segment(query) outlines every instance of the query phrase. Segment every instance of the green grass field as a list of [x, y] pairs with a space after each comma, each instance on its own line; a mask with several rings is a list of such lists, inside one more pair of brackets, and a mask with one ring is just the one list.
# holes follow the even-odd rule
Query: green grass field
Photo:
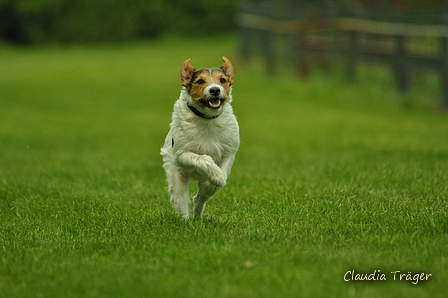
[[[357, 84], [348, 84], [343, 77], [317, 71], [305, 82], [287, 75], [270, 78], [261, 73], [258, 65], [246, 65], [235, 59], [236, 40], [232, 38], [210, 38], [202, 40], [167, 40], [121, 45], [21, 48], [0, 46], [0, 297], [354, 297], [446, 297], [448, 287], [448, 116], [423, 107], [433, 105], [440, 93], [432, 80], [420, 79], [409, 95], [400, 95], [386, 73], [380, 69], [364, 68]], [[184, 59], [191, 58], [195, 67], [221, 66], [221, 54], [230, 57], [235, 66], [234, 109], [240, 123], [242, 143], [227, 186], [210, 201], [202, 220], [183, 222], [175, 213], [169, 202], [159, 150], [168, 131], [173, 104], [180, 94], [179, 69]], [[386, 281], [343, 281], [351, 269], [358, 273], [384, 272]], [[428, 281], [420, 281], [414, 286], [411, 281], [393, 279], [393, 271], [433, 274]], [[414, 108], [402, 108], [405, 101], [412, 101]]]

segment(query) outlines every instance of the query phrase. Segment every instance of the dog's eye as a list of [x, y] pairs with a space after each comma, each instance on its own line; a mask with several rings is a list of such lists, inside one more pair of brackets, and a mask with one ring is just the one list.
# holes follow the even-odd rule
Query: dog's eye
[[228, 81], [224, 78], [221, 78], [220, 81], [220, 83], [225, 83]]
[[202, 79], [200, 79], [195, 82], [198, 84], [202, 84], [206, 82]]

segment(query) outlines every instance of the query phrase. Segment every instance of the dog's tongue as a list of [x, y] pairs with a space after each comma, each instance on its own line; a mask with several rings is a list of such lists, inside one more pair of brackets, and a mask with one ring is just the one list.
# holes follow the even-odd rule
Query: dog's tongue
[[214, 99], [210, 99], [209, 102], [209, 106], [213, 108], [219, 108], [221, 103], [221, 100], [218, 98], [212, 98]]

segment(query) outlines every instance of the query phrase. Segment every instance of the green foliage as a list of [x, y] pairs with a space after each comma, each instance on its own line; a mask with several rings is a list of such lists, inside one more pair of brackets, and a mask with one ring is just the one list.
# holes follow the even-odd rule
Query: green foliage
[[234, 4], [236, 0], [227, 0], [216, 2], [203, 0], [195, 1], [186, 0], [178, 1], [150, 0], [140, 0], [124, 1], [118, 0], [100, 1], [78, 0], [71, 1], [65, 0], [1, 0], [0, 5], [0, 38], [15, 42], [32, 43], [53, 41], [60, 42], [75, 42], [114, 41], [153, 37], [168, 32], [174, 31], [179, 33], [192, 35], [208, 33], [215, 34], [231, 30], [233, 26]]
[[[401, 96], [380, 70], [364, 71], [357, 84], [349, 85], [343, 78], [314, 72], [306, 82], [289, 76], [266, 78], [256, 65], [246, 66], [232, 55], [236, 41], [223, 36], [203, 39], [157, 40], [147, 43], [76, 47], [0, 49], [0, 243], [0, 292], [2, 297], [370, 297], [445, 297], [448, 274], [447, 242], [448, 228], [448, 119], [446, 114], [430, 113], [426, 110], [405, 110], [400, 106]], [[191, 58], [195, 67], [219, 66], [221, 54], [233, 60], [236, 72], [233, 105], [240, 124], [242, 141], [228, 185], [209, 202], [203, 220], [183, 222], [170, 205], [159, 151], [168, 130], [173, 104], [180, 94], [179, 69], [184, 59]], [[388, 274], [387, 282], [343, 282], [343, 274], [349, 270], [372, 272], [376, 269]], [[390, 271], [430, 272], [435, 278], [417, 285], [391, 280]], [[435, 87], [416, 94], [436, 99]]]

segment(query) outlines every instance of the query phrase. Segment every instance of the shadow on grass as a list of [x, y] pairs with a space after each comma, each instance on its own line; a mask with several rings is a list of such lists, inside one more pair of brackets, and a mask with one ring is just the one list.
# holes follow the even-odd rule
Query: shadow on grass
[[195, 229], [203, 228], [208, 229], [231, 229], [235, 228], [235, 224], [228, 218], [223, 217], [214, 215], [205, 215], [200, 218], [191, 218], [187, 220], [184, 219], [173, 212], [167, 211], [161, 211], [152, 219], [154, 224], [161, 226], [180, 227], [187, 227]]

